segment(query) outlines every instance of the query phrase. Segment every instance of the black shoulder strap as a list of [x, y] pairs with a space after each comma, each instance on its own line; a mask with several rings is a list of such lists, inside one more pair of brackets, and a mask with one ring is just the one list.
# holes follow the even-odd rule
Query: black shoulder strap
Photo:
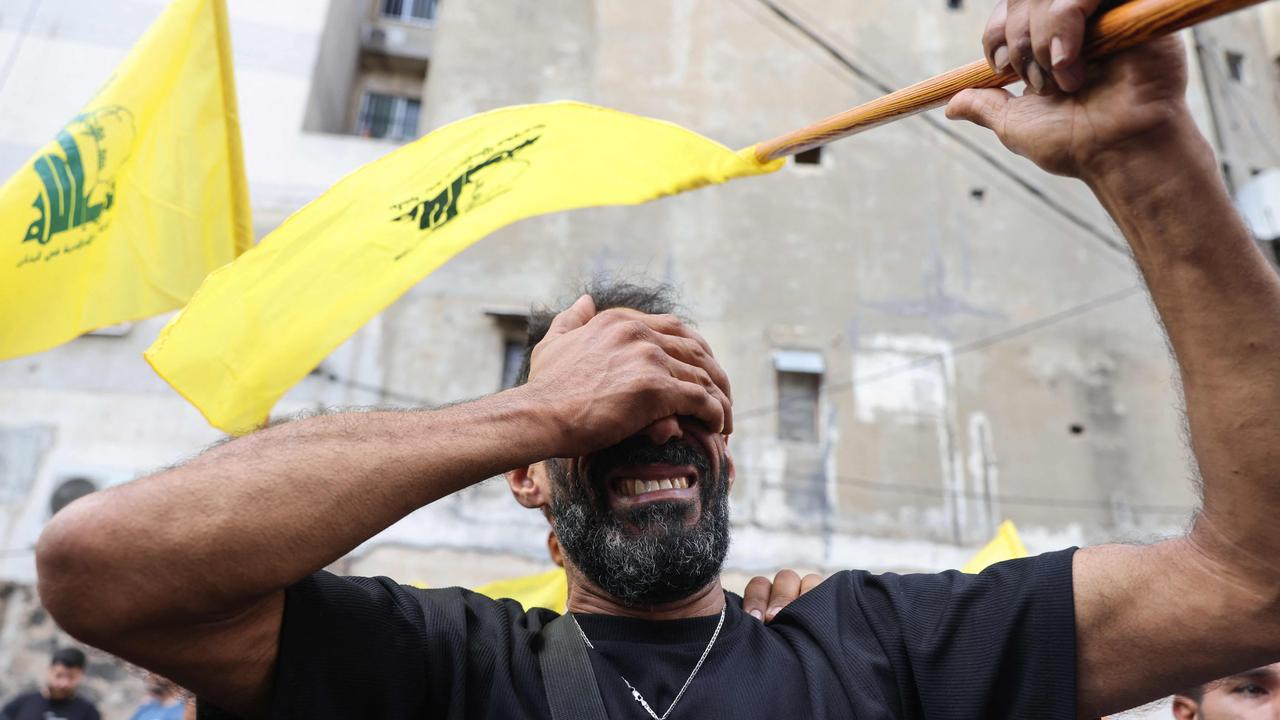
[[540, 633], [541, 645], [538, 651], [538, 659], [553, 720], [608, 720], [586, 648], [567, 613], [545, 625]]

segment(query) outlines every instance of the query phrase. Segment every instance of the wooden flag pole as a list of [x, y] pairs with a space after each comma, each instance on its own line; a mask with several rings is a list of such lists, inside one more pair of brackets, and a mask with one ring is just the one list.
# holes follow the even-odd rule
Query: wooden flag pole
[[[805, 127], [759, 144], [755, 148], [755, 155], [762, 163], [791, 155], [943, 105], [963, 89], [1003, 87], [1020, 79], [1010, 70], [997, 75], [984, 59], [900, 90]], [[1158, 36], [1169, 34], [1266, 0], [1132, 0], [1098, 17], [1089, 28], [1086, 44], [1086, 54], [1091, 57], [1103, 56], [1138, 45]]]

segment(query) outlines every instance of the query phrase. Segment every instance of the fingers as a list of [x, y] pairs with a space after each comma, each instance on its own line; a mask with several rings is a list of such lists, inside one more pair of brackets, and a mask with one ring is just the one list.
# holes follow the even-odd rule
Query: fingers
[[1009, 102], [1014, 98], [1011, 93], [1001, 88], [969, 89], [958, 93], [949, 103], [946, 109], [947, 118], [954, 120], [966, 120], [996, 132], [998, 136], [1002, 136]]
[[651, 339], [671, 356], [682, 361], [702, 368], [707, 372], [711, 379], [727, 398], [732, 398], [730, 382], [727, 374], [707, 348], [706, 346], [691, 338], [657, 333]]
[[771, 590], [768, 605], [765, 615], [765, 622], [772, 621], [780, 611], [797, 598], [800, 593], [801, 578], [794, 570], [785, 569], [776, 574]]
[[819, 585], [824, 581], [823, 576], [813, 573], [804, 576], [801, 581], [800, 592], [801, 595], [805, 594]]
[[767, 610], [771, 586], [772, 585], [766, 577], [756, 576], [749, 581], [743, 594], [743, 611], [759, 620], [763, 620], [764, 614]]
[[726, 400], [716, 391], [709, 390], [703, 382], [684, 380], [676, 380], [674, 388], [661, 387], [661, 392], [670, 394], [668, 401], [675, 401], [671, 412], [663, 412], [660, 417], [676, 415], [693, 417], [703, 422], [712, 432], [727, 433], [730, 420], [726, 406]]
[[712, 431], [732, 433], [732, 388], [727, 374], [711, 352], [710, 346], [701, 335], [684, 325], [679, 319], [669, 315], [648, 315], [634, 310], [608, 310], [599, 316], [603, 322], [626, 322], [624, 331], [633, 335], [635, 339], [653, 343], [663, 350], [676, 364], [668, 364], [673, 376], [685, 381], [702, 385], [722, 404], [719, 424], [711, 424]]
[[1088, 20], [1099, 8], [1101, 0], [1046, 0], [1047, 7], [1032, 24], [1032, 39], [1035, 55], [1044, 68], [1049, 68], [1057, 86], [1066, 92], [1075, 92], [1083, 86], [1085, 78], [1083, 48]]
[[[666, 361], [669, 373], [678, 380], [700, 386], [719, 406], [714, 422], [707, 422], [712, 431], [727, 433], [731, 432], [731, 402], [727, 396], [713, 380], [706, 370], [699, 366], [690, 364], [669, 356]], [[699, 417], [705, 421], [710, 419]]]
[[580, 297], [567, 309], [558, 314], [553, 320], [545, 337], [549, 338], [561, 335], [587, 324], [596, 314], [594, 300], [589, 294], [585, 294]]
[[1007, 3], [1002, 1], [998, 3], [989, 20], [984, 33], [983, 40], [984, 50], [988, 62], [997, 74], [1002, 73], [1009, 65], [1009, 51], [1007, 45], [1006, 35]]
[[1033, 76], [1031, 66], [1034, 62], [1033, 48], [1030, 37], [1030, 0], [1008, 0], [1007, 16], [1005, 23], [1005, 43], [1009, 53], [1009, 62], [1011, 67], [1026, 84], [1030, 88], [1038, 90], [1033, 80], [1038, 80], [1043, 87], [1043, 75]]
[[808, 574], [802, 578], [793, 570], [785, 569], [777, 573], [772, 584], [766, 577], [756, 576], [749, 581], [743, 595], [743, 610], [757, 619], [769, 622], [784, 608], [799, 597], [821, 584], [824, 579], [820, 574]]
[[[1085, 80], [1083, 48], [1088, 20], [1099, 8], [1102, 0], [1008, 0], [1004, 23], [1004, 41], [1009, 51], [1009, 62], [1031, 90], [1038, 94], [1047, 94], [1059, 89], [1073, 93], [1083, 87]], [[995, 36], [995, 30], [990, 24], [983, 39], [985, 49], [1000, 41]], [[993, 53], [989, 59], [995, 65], [994, 50], [988, 50]]]

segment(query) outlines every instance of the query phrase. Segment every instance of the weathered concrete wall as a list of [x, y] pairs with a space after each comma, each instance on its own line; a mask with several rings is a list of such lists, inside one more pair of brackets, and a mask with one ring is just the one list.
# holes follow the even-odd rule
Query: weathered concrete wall
[[[638, 207], [595, 209], [528, 221], [498, 232], [419, 285], [323, 364], [324, 376], [309, 378], [277, 410], [389, 401], [439, 403], [494, 392], [501, 374], [502, 331], [487, 313], [569, 296], [573, 284], [591, 275], [637, 273], [675, 282], [734, 379], [739, 419], [732, 567], [744, 571], [790, 564], [816, 568], [933, 569], [961, 564], [1001, 518], [1017, 520], [1033, 550], [1176, 531], [1193, 504], [1167, 350], [1117, 233], [1079, 183], [1044, 176], [974, 128], [949, 125], [933, 114], [827, 147], [822, 162]], [[973, 59], [990, 3], [967, 3], [965, 10], [891, 1], [788, 0], [782, 6], [856, 67], [855, 73], [758, 0], [662, 0], [641, 4], [607, 0], [445, 2], [434, 33], [423, 117], [427, 129], [496, 106], [571, 97], [672, 120], [737, 148], [787, 130], [920, 78]], [[150, 373], [139, 357], [165, 319], [140, 322], [123, 338], [88, 337], [36, 356], [0, 363], [0, 538], [0, 575], [31, 582], [34, 570], [28, 549], [48, 517], [48, 492], [73, 472], [115, 484], [188, 456], [218, 437], [195, 412]], [[303, 131], [314, 73], [334, 71], [323, 40], [333, 0], [231, 1], [232, 30], [249, 178], [259, 236], [350, 170], [396, 147], [391, 143]], [[160, 9], [159, 3], [74, 0], [36, 8], [20, 0], [0, 8], [0, 57], [16, 59], [0, 93], [0, 178], [14, 171], [83, 102]], [[452, 559], [466, 556], [470, 582], [545, 564], [543, 519], [515, 507], [501, 483], [491, 482], [418, 512], [359, 550], [352, 565], [402, 575], [450, 574]], [[819, 443], [802, 445], [778, 440], [773, 350], [817, 351], [825, 361]], [[1224, 144], [1246, 153], [1264, 145], [1246, 117]], [[1255, 43], [1246, 20], [1223, 22], [1223, 41]], [[1208, 127], [1204, 73], [1196, 73], [1193, 95]], [[1274, 123], [1276, 112], [1257, 107], [1256, 123]]]
[[41, 606], [33, 588], [26, 585], [0, 582], [0, 705], [19, 693], [42, 688], [53, 649], [74, 645], [86, 651], [88, 662], [80, 694], [96, 704], [104, 720], [126, 720], [146, 698], [142, 671], [116, 658], [78, 644], [59, 630]]

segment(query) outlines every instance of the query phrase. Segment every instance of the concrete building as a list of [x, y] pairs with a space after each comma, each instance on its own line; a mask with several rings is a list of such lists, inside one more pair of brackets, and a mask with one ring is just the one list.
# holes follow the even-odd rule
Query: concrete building
[[[278, 413], [342, 405], [441, 403], [496, 392], [508, 381], [529, 304], [571, 298], [574, 285], [596, 275], [642, 275], [674, 282], [733, 379], [737, 402], [734, 578], [776, 566], [929, 570], [959, 566], [1004, 518], [1015, 520], [1033, 551], [1114, 539], [1149, 539], [1184, 527], [1194, 503], [1167, 350], [1119, 234], [1080, 184], [1044, 175], [975, 128], [950, 124], [934, 113], [829, 146], [778, 173], [636, 207], [595, 209], [531, 220], [500, 231], [426, 279], [349, 341], [279, 405]], [[656, 2], [469, 0], [229, 0], [248, 177], [259, 237], [342, 176], [421, 132], [496, 106], [572, 98], [670, 120], [734, 147], [749, 145], [975, 58], [991, 1], [906, 3], [889, 0], [660, 0]], [[197, 452], [219, 435], [141, 362], [164, 317], [0, 364], [0, 578], [24, 584], [34, 580], [30, 547], [53, 510], [84, 491], [123, 482]], [[16, 171], [83, 103], [161, 9], [162, 0], [13, 0], [0, 7], [0, 178]], [[490, 482], [421, 510], [353, 553], [344, 569], [440, 584], [472, 584], [545, 567], [544, 520], [515, 506], [502, 482]], [[1267, 21], [1255, 11], [1209, 24], [1187, 39], [1194, 52], [1192, 100], [1235, 185], [1280, 162], [1280, 90]]]

